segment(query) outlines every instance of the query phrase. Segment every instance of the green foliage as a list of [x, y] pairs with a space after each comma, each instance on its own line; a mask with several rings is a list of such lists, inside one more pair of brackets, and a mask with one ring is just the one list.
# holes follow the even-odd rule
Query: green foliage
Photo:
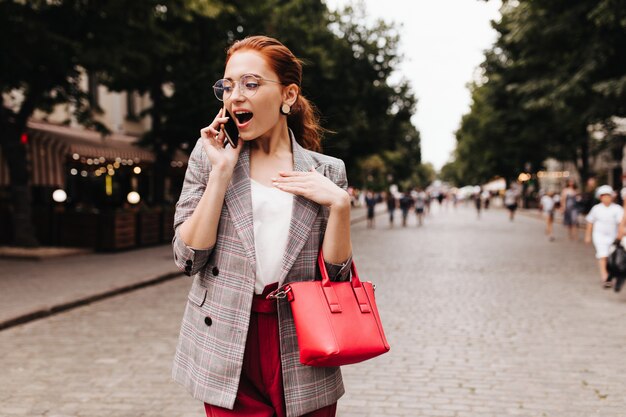
[[466, 184], [466, 183], [461, 171], [458, 160], [453, 160], [455, 161], [450, 161], [443, 165], [438, 175], [439, 179], [455, 186], [461, 186]]
[[588, 129], [591, 124], [611, 134], [613, 116], [626, 116], [626, 57], [623, 53], [623, 47], [626, 43], [626, 0], [559, 0], [548, 2], [505, 2], [502, 8], [502, 20], [494, 25], [499, 34], [497, 42], [486, 54], [482, 67], [483, 79], [471, 86], [473, 103], [470, 112], [464, 116], [457, 134], [456, 160], [445, 175], [459, 176], [465, 182], [474, 183], [486, 181], [497, 174], [511, 180], [530, 165], [533, 170], [539, 169], [543, 160], [552, 157], [577, 163], [583, 179], [587, 175], [589, 154], [606, 145], [589, 139]]
[[[323, 116], [323, 125], [330, 131], [323, 143], [325, 153], [342, 158], [346, 163], [351, 181], [356, 185], [364, 185], [360, 162], [379, 154], [385, 163], [385, 176], [399, 180], [416, 177], [420, 168], [420, 135], [409, 119], [415, 113], [417, 100], [405, 79], [393, 85], [388, 78], [402, 58], [397, 49], [399, 34], [395, 27], [383, 21], [370, 25], [363, 24], [366, 11], [362, 5], [351, 6], [338, 13], [330, 13], [322, 0], [266, 0], [251, 2], [240, 0], [137, 0], [132, 2], [112, 0], [106, 2], [66, 0], [53, 1], [0, 1], [1, 49], [4, 57], [0, 65], [0, 87], [3, 93], [22, 88], [32, 100], [32, 106], [22, 109], [27, 119], [35, 109], [50, 111], [56, 103], [71, 103], [80, 121], [87, 125], [95, 125], [93, 116], [99, 109], [90, 107], [88, 98], [78, 86], [80, 70], [85, 69], [112, 91], [132, 91], [149, 94], [153, 105], [139, 117], [151, 116], [152, 130], [145, 135], [144, 144], [156, 152], [158, 162], [165, 171], [176, 149], [188, 149], [198, 136], [198, 131], [213, 119], [221, 104], [213, 97], [211, 86], [223, 73], [225, 50], [235, 40], [255, 33], [277, 37], [306, 62], [302, 92], [318, 106]], [[173, 93], [165, 95], [164, 85], [172, 86]], [[10, 111], [3, 106], [3, 115]]]

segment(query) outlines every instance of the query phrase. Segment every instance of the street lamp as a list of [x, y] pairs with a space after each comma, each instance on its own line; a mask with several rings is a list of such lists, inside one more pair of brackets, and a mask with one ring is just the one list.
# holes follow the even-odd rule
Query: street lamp
[[58, 189], [53, 192], [52, 197], [53, 201], [57, 202], [58, 203], [62, 203], [66, 201], [67, 199], [67, 195], [65, 191], [61, 189]]
[[127, 196], [127, 200], [129, 203], [134, 205], [140, 202], [140, 195], [139, 193], [135, 191], [130, 191]]

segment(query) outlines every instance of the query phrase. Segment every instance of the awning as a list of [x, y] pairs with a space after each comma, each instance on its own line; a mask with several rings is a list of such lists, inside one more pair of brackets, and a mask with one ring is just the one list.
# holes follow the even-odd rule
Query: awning
[[[27, 155], [31, 172], [31, 184], [35, 186], [64, 187], [67, 173], [66, 163], [69, 157], [80, 162], [89, 159], [99, 159], [108, 162], [132, 160], [133, 164], [155, 163], [155, 154], [137, 145], [138, 137], [120, 134], [112, 134], [105, 136], [100, 133], [79, 127], [70, 127], [35, 121], [29, 121], [27, 127], [28, 140]], [[7, 186], [9, 182], [8, 168], [3, 160], [4, 156], [0, 148], [0, 186]], [[173, 167], [184, 167], [189, 159], [184, 152], [177, 150], [174, 155]]]
[[95, 158], [103, 157], [108, 161], [118, 158], [125, 159], [133, 159], [136, 163], [143, 162], [155, 162], [155, 157], [153, 153], [137, 146], [138, 137], [119, 134], [113, 134], [105, 136], [98, 132], [85, 129], [54, 125], [46, 123], [32, 121], [28, 123], [28, 131], [35, 136], [46, 136], [56, 141], [62, 142], [65, 147], [66, 155], [78, 154], [80, 157]]
[[153, 153], [135, 145], [139, 138], [126, 135], [116, 134], [105, 136], [98, 132], [92, 131], [77, 127], [60, 126], [42, 122], [28, 121], [28, 151], [31, 168], [32, 185], [37, 186], [64, 187], [66, 175], [66, 162], [69, 156], [78, 161], [83, 161], [87, 159], [104, 158], [106, 162], [125, 160], [132, 160], [134, 164], [145, 163], [151, 163], [155, 161], [155, 157]]

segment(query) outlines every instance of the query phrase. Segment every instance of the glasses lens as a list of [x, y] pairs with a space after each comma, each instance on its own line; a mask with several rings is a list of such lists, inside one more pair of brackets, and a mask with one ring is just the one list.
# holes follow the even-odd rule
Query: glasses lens
[[216, 82], [213, 87], [214, 92], [217, 99], [221, 101], [225, 98], [229, 96], [232, 90], [232, 84], [229, 80], [221, 79]]
[[244, 95], [249, 97], [255, 94], [258, 89], [259, 85], [259, 79], [252, 75], [244, 75], [240, 80], [240, 84]]

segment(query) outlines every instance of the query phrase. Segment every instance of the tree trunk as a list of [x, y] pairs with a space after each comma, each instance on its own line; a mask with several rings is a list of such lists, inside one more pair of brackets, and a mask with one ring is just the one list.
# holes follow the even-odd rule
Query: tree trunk
[[162, 107], [163, 95], [161, 83], [157, 81], [150, 90], [150, 94], [153, 104], [150, 112], [152, 121], [152, 131], [153, 147], [156, 157], [155, 167], [152, 178], [153, 180], [153, 203], [160, 206], [164, 201], [164, 187], [166, 174], [169, 167], [170, 161], [167, 161], [167, 149], [164, 149], [167, 145], [163, 137], [162, 124], [161, 118], [162, 114]]
[[589, 177], [589, 140], [586, 136], [581, 144], [580, 149], [581, 163], [579, 168], [579, 172], [581, 177], [581, 183], [582, 185], [586, 184], [587, 180]]
[[21, 135], [25, 130], [25, 126], [20, 126], [15, 122], [3, 117], [1, 124], [0, 135], [2, 136], [0, 143], [2, 144], [11, 181], [11, 190], [13, 214], [14, 241], [13, 242], [16, 246], [27, 247], [36, 247], [39, 245], [36, 235], [34, 225], [32, 220], [31, 195], [31, 190], [28, 183], [28, 174], [26, 152], [25, 145], [21, 143], [20, 139]]

